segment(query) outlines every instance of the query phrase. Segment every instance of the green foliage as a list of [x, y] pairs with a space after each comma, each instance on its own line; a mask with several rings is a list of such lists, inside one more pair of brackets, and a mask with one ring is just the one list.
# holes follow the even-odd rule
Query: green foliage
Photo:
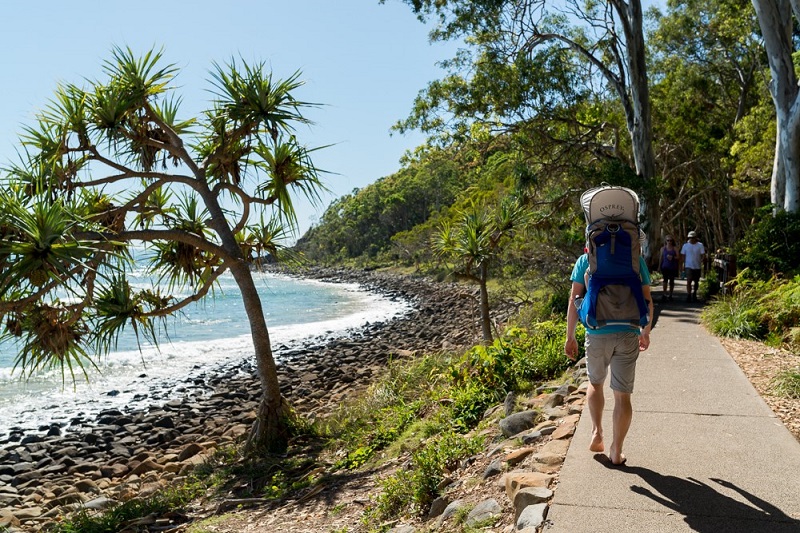
[[478, 424], [489, 407], [498, 403], [503, 397], [502, 389], [488, 387], [484, 384], [472, 382], [464, 382], [453, 386], [451, 390], [452, 403], [450, 407], [452, 426], [459, 431], [466, 431]]
[[80, 510], [71, 517], [63, 522], [55, 524], [51, 530], [55, 533], [115, 533], [124, 529], [125, 525], [131, 521], [152, 514], [159, 516], [171, 511], [179, 510], [202, 493], [203, 487], [198, 484], [188, 484], [179, 488], [160, 492], [148, 498], [129, 500], [99, 514], [91, 513], [87, 510]]
[[800, 399], [800, 368], [792, 370], [787, 370], [782, 372], [774, 379], [772, 384], [777, 394], [781, 396], [797, 399]]
[[373, 415], [371, 426], [362, 426], [357, 433], [357, 447], [351, 451], [342, 459], [335, 464], [336, 468], [356, 469], [362, 466], [374, 456], [375, 452], [383, 449], [398, 439], [406, 428], [418, 417], [420, 405], [415, 402], [408, 405], [402, 403], [385, 407]]
[[796, 276], [793, 280], [781, 280], [775, 279], [764, 281], [741, 279], [732, 294], [713, 301], [704, 311], [702, 317], [704, 322], [713, 333], [734, 338], [773, 339], [775, 344], [785, 343], [790, 346], [794, 345], [794, 333], [800, 320], [800, 276]]
[[367, 394], [356, 403], [343, 406], [329, 417], [320, 428], [321, 433], [337, 443], [341, 450], [335, 468], [358, 468], [372, 459], [376, 452], [384, 449], [402, 437], [408, 428], [418, 421], [422, 412], [430, 413], [438, 385], [443, 381], [449, 360], [443, 356], [426, 355], [411, 363], [391, 362], [387, 374], [371, 386]]
[[[566, 327], [563, 321], [548, 321], [533, 325], [530, 330], [513, 327], [489, 346], [479, 345], [467, 351], [451, 370], [453, 381], [452, 396], [453, 402], [451, 407], [453, 424], [462, 430], [467, 430], [480, 421], [487, 408], [501, 400], [507, 392], [524, 390], [532, 384], [553, 378], [568, 367], [570, 362], [563, 354]], [[578, 336], [582, 337], [583, 329], [579, 327]], [[583, 346], [583, 339], [579, 338], [579, 346]]]
[[713, 334], [733, 338], [758, 339], [766, 332], [759, 322], [758, 297], [746, 291], [737, 291], [730, 295], [716, 300], [707, 305], [701, 316], [703, 322]]
[[[490, 346], [477, 346], [468, 351], [454, 369], [454, 383], [478, 383], [503, 395], [508, 391], [521, 390], [530, 382], [549, 379], [555, 376], [570, 364], [563, 354], [566, 327], [563, 321], [554, 320], [533, 324], [529, 330], [513, 328], [506, 332], [504, 337], [498, 339]], [[583, 344], [582, 340], [583, 330], [579, 327], [577, 332], [579, 345]]]
[[800, 263], [798, 259], [800, 255], [800, 213], [790, 213], [783, 210], [773, 214], [770, 207], [766, 207], [759, 212], [757, 221], [749, 227], [745, 235], [734, 245], [734, 251], [737, 255], [737, 264], [740, 269], [749, 269], [748, 275], [757, 279], [768, 279], [776, 275], [791, 277], [800, 271]]
[[[712, 269], [706, 273], [706, 276], [700, 280], [698, 291], [701, 298], [707, 301], [714, 296], [719, 293], [720, 287], [717, 271]], [[653, 279], [654, 282], [658, 280]]]
[[[414, 158], [408, 160], [406, 165], [396, 173], [378, 180], [364, 188], [343, 196], [333, 202], [325, 211], [320, 221], [298, 240], [294, 250], [303, 254], [309, 260], [320, 263], [366, 258], [373, 259], [390, 251], [392, 237], [397, 234], [410, 231], [453, 203], [458, 193], [470, 185], [472, 177], [459, 171], [459, 161], [471, 157], [455, 147], [442, 150], [419, 150]], [[400, 257], [413, 260], [423, 250], [413, 241], [393, 251]]]
[[775, 280], [766, 284], [754, 284], [752, 290], [755, 294], [761, 293], [762, 295], [759, 301], [762, 307], [761, 320], [768, 331], [777, 333], [779, 338], [787, 339], [792, 329], [800, 325], [800, 274], [792, 280], [786, 281], [779, 281]]
[[458, 469], [460, 461], [480, 451], [483, 446], [483, 437], [467, 437], [451, 432], [446, 432], [427, 441], [424, 446], [412, 453], [410, 467], [398, 471], [381, 482], [382, 491], [364, 517], [364, 521], [373, 525], [385, 519], [406, 512], [419, 515], [427, 511], [433, 500], [439, 495], [438, 486], [447, 474]]

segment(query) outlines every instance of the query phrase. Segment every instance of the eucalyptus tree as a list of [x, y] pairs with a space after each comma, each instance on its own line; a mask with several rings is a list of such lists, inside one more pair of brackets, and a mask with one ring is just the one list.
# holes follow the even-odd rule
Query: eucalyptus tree
[[691, 228], [702, 227], [705, 242], [714, 246], [731, 243], [742, 234], [753, 213], [747, 207], [760, 201], [761, 195], [768, 190], [769, 176], [763, 173], [763, 164], [772, 160], [763, 160], [765, 137], [774, 145], [769, 114], [761, 112], [764, 98], [769, 99], [764, 82], [767, 67], [756, 18], [749, 0], [669, 0], [663, 13], [659, 10], [652, 10], [653, 29], [648, 32], [651, 90], [656, 138], [656, 159], [660, 176], [660, 196], [663, 230], [668, 233], [683, 235]]
[[456, 213], [452, 220], [444, 221], [434, 238], [433, 247], [437, 254], [454, 262], [454, 274], [478, 282], [480, 294], [479, 305], [483, 341], [489, 342], [493, 340], [488, 289], [490, 266], [497, 258], [502, 249], [503, 244], [524, 222], [526, 216], [524, 206], [512, 197], [506, 197], [494, 208], [475, 202]]
[[[525, 79], [525, 70], [540, 69], [546, 56], [558, 58], [560, 70], [571, 65], [581, 70], [580, 82], [604, 98], [608, 94], [613, 95], [621, 107], [630, 143], [633, 167], [639, 179], [647, 201], [652, 194], [656, 177], [652, 139], [651, 114], [643, 28], [643, 12], [640, 0], [611, 0], [598, 2], [531, 0], [405, 0], [421, 18], [436, 16], [439, 24], [430, 35], [433, 40], [463, 39], [477, 51], [472, 58], [466, 48], [446, 66], [481, 73], [485, 64], [505, 64], [508, 71], [518, 74], [513, 80]], [[509, 83], [508, 76], [482, 78], [484, 87], [494, 87], [482, 92], [490, 96], [503, 93], [510, 104], [496, 118], [513, 118], [515, 112], [530, 104], [530, 100], [520, 100], [519, 83]], [[528, 78], [528, 83], [542, 84], [542, 90], [537, 92], [540, 101], [551, 102], [564, 86], [555, 79], [537, 76]], [[618, 157], [626, 158], [618, 149], [621, 143], [607, 123], [602, 122], [594, 128], [594, 138], [605, 139], [605, 149]], [[427, 100], [417, 105], [426, 112], [442, 102], [441, 91], [443, 84], [429, 85]], [[657, 203], [644, 201], [650, 239], [658, 234]], [[456, 81], [450, 90], [456, 94], [472, 94], [480, 99], [481, 91], [468, 92], [476, 85]], [[446, 123], [450, 114], [459, 115], [459, 108], [451, 108], [428, 124]]]
[[795, 62], [795, 58], [799, 50], [794, 30], [800, 22], [800, 4], [795, 0], [752, 0], [761, 29], [771, 74], [770, 90], [774, 102], [777, 119], [777, 138], [771, 184], [771, 201], [778, 208], [790, 212], [800, 212], [800, 90]]
[[[22, 134], [22, 161], [9, 168], [2, 187], [3, 211], [0, 215], [0, 313], [4, 317], [3, 334], [22, 343], [16, 364], [26, 372], [54, 368], [73, 373], [95, 364], [97, 355], [109, 352], [125, 327], [155, 341], [163, 319], [209, 294], [222, 274], [229, 271], [240, 288], [251, 332], [263, 395], [248, 445], [252, 451], [284, 449], [290, 436], [292, 411], [282, 396], [262, 305], [251, 270], [253, 259], [280, 252], [280, 240], [296, 221], [291, 195], [297, 191], [316, 201], [321, 188], [320, 173], [295, 135], [295, 126], [309, 124], [302, 111], [310, 105], [293, 96], [302, 83], [297, 72], [286, 79], [275, 79], [262, 63], [213, 64], [210, 79], [214, 99], [198, 119], [179, 120], [179, 100], [171, 87], [179, 69], [163, 62], [162, 52], [151, 51], [137, 57], [130, 49], [114, 48], [112, 58], [103, 64], [103, 80], [87, 82], [85, 87], [69, 84], [59, 86], [51, 103]], [[137, 289], [127, 280], [126, 271], [132, 245], [145, 245], [150, 269], [162, 282], [153, 288]]]

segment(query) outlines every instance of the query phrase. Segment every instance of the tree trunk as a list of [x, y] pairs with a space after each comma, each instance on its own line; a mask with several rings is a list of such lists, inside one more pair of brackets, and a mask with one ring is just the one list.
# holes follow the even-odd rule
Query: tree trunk
[[239, 262], [230, 269], [241, 291], [254, 345], [258, 376], [261, 383], [262, 396], [257, 419], [252, 429], [247, 448], [252, 451], [282, 452], [286, 449], [290, 435], [290, 420], [292, 413], [288, 403], [281, 397], [276, 365], [274, 359], [261, 301], [256, 288], [249, 265], [244, 262]]
[[486, 264], [482, 264], [480, 268], [479, 287], [480, 285], [480, 312], [483, 340], [487, 343], [493, 342], [493, 337], [491, 327], [490, 310], [487, 283], [488, 273], [488, 267]]
[[217, 232], [226, 251], [238, 260], [229, 268], [241, 292], [244, 307], [247, 315], [253, 342], [258, 375], [261, 384], [262, 396], [256, 420], [251, 431], [246, 448], [248, 452], [281, 452], [286, 450], [291, 431], [291, 420], [292, 412], [289, 405], [281, 396], [276, 364], [274, 359], [261, 300], [254, 282], [250, 266], [244, 257], [217, 199], [207, 188], [200, 191], [212, 219], [212, 226]]
[[778, 132], [771, 187], [771, 199], [776, 208], [792, 212], [800, 211], [800, 99], [796, 75], [792, 58], [793, 46], [792, 36], [793, 22], [792, 5], [789, 0], [752, 0], [763, 36], [772, 78], [769, 84], [776, 110]]
[[614, 0], [612, 4], [617, 12], [623, 28], [627, 53], [626, 58], [629, 78], [630, 108], [626, 108], [627, 122], [632, 144], [632, 149], [636, 173], [641, 178], [644, 191], [641, 201], [641, 211], [644, 217], [643, 226], [647, 239], [643, 244], [643, 254], [647, 261], [648, 265], [652, 265], [659, 246], [661, 227], [661, 219], [658, 199], [650, 197], [656, 175], [652, 138], [652, 121], [646, 61], [646, 50], [643, 29], [643, 14], [640, 0], [632, 0], [624, 2]]

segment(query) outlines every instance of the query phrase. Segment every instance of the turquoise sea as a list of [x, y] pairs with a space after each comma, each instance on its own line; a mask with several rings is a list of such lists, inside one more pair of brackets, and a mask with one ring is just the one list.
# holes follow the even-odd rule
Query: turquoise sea
[[[148, 344], [138, 347], [132, 331], [122, 333], [116, 351], [97, 359], [99, 370], [90, 372], [88, 383], [81, 375], [74, 384], [69, 375], [63, 384], [60, 372], [45, 372], [23, 377], [19, 370], [12, 372], [17, 348], [12, 344], [0, 345], [0, 440], [4, 439], [12, 428], [28, 431], [43, 431], [51, 424], [67, 425], [74, 417], [92, 418], [94, 414], [109, 408], [145, 408], [152, 404], [153, 390], [162, 402], [182, 395], [182, 383], [193, 378], [254, 357], [248, 324], [238, 288], [231, 275], [224, 276], [214, 296], [191, 306], [171, 320], [157, 348]], [[390, 319], [407, 311], [407, 306], [364, 290], [353, 284], [331, 283], [293, 278], [271, 273], [255, 273], [267, 320], [272, 345], [279, 362], [282, 347], [324, 338], [340, 336], [367, 323]], [[134, 272], [130, 279], [135, 284], [149, 285], [151, 281], [144, 274]]]

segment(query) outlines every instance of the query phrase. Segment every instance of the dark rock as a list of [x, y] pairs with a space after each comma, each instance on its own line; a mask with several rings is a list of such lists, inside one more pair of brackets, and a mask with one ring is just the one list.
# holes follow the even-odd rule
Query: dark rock
[[503, 459], [497, 459], [488, 465], [483, 474], [482, 479], [486, 480], [499, 474], [503, 472]]
[[487, 520], [498, 515], [502, 512], [502, 508], [494, 498], [482, 501], [471, 510], [465, 521], [465, 526], [470, 527]]
[[440, 496], [435, 499], [432, 503], [428, 515], [428, 519], [432, 519], [437, 517], [441, 515], [444, 511], [447, 506], [450, 502], [446, 496]]
[[510, 437], [529, 429], [535, 426], [539, 415], [536, 411], [530, 410], [512, 414], [499, 422], [499, 426], [501, 430], [506, 437]]
[[43, 441], [42, 437], [38, 435], [27, 435], [21, 439], [21, 444], [26, 445], [24, 444], [38, 443]]

